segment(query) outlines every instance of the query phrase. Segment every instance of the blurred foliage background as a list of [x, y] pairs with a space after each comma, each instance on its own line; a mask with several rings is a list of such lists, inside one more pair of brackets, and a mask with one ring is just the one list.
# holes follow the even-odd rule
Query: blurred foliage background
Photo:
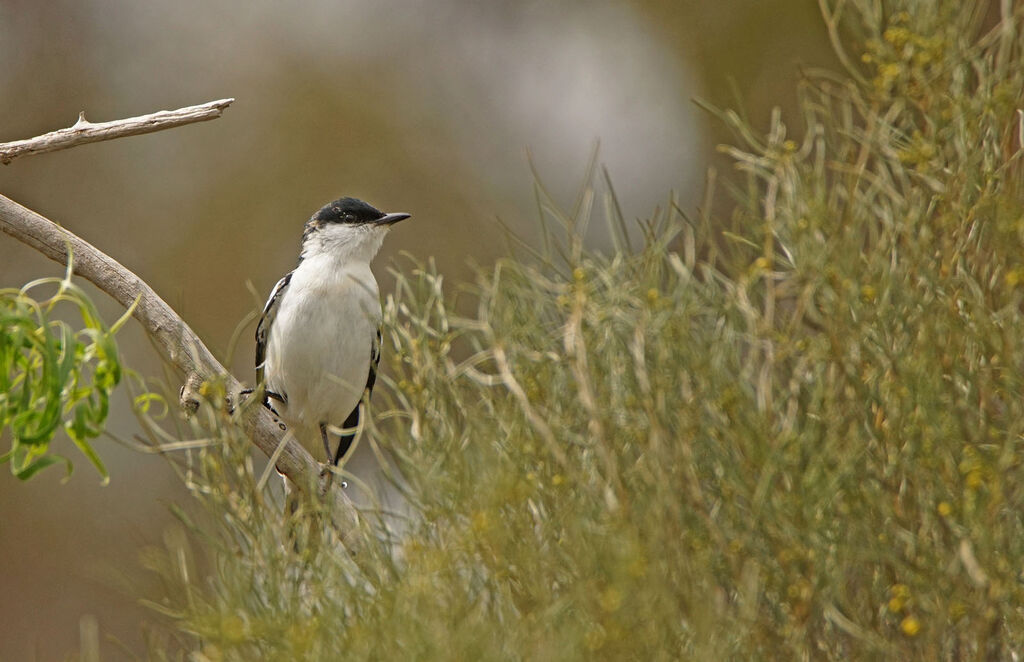
[[[62, 223], [139, 273], [193, 325], [215, 351], [225, 352], [238, 321], [262, 303], [245, 286], [249, 280], [261, 297], [294, 264], [301, 224], [321, 203], [345, 193], [362, 197], [384, 209], [413, 212], [415, 219], [390, 237], [379, 265], [404, 248], [419, 257], [436, 256], [438, 270], [452, 279], [470, 276], [467, 262], [489, 265], [502, 248], [495, 215], [526, 235], [534, 231], [537, 215], [526, 149], [554, 200], [571, 204], [596, 139], [627, 218], [649, 217], [674, 189], [681, 209], [694, 209], [700, 200], [704, 169], [716, 160], [714, 144], [734, 141], [728, 123], [716, 121], [689, 103], [697, 95], [723, 106], [741, 106], [755, 128], [768, 130], [770, 106], [781, 106], [783, 117], [799, 125], [796, 90], [800, 64], [837, 68], [818, 8], [807, 2], [493, 2], [311, 2], [285, 9], [276, 3], [131, 3], [118, 0], [8, 0], [0, 5], [2, 140], [14, 140], [72, 124], [79, 109], [95, 122], [231, 96], [238, 99], [224, 118], [211, 123], [26, 159], [0, 169], [2, 192]], [[101, 442], [98, 448], [113, 478], [106, 488], [84, 468], [68, 485], [47, 471], [28, 484], [0, 478], [0, 551], [9, 562], [0, 571], [6, 597], [0, 605], [0, 659], [51, 659], [77, 647], [80, 615], [95, 614], [103, 631], [138, 645], [140, 622], [151, 616], [118, 582], [137, 565], [139, 547], [160, 537], [171, 519], [165, 502], [187, 500], [177, 476], [164, 462]], [[2, 285], [14, 286], [61, 270], [19, 245], [5, 240], [0, 261]], [[131, 323], [118, 334], [131, 366], [147, 375], [161, 372]], [[112, 412], [114, 433], [129, 438], [138, 429], [123, 393]], [[252, 371], [248, 332], [231, 363], [240, 377]], [[610, 249], [613, 238], [596, 222], [588, 245]], [[122, 313], [97, 296], [103, 317], [112, 321]]]

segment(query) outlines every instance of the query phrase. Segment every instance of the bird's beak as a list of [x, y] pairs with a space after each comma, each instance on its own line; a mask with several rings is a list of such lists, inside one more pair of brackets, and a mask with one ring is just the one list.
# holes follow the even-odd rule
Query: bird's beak
[[391, 225], [410, 217], [411, 215], [407, 213], [389, 213], [374, 222], [379, 225]]

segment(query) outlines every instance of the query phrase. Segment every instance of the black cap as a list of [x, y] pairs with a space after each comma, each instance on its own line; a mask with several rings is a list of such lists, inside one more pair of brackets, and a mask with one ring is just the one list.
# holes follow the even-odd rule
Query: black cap
[[385, 224], [389, 225], [409, 217], [409, 214], [402, 213], [386, 214], [365, 202], [361, 200], [349, 197], [343, 197], [324, 206], [312, 217], [311, 221], [322, 223], [337, 223], [357, 225], [366, 224]]

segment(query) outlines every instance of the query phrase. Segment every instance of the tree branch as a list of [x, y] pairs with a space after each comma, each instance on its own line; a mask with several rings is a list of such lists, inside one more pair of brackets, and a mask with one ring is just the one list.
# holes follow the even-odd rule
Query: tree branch
[[153, 132], [192, 123], [211, 120], [220, 117], [223, 110], [235, 100], [228, 98], [199, 105], [186, 107], [171, 111], [160, 111], [146, 115], [93, 124], [85, 119], [84, 112], [80, 113], [78, 121], [72, 126], [29, 139], [0, 143], [0, 162], [7, 164], [19, 156], [56, 151], [88, 143]]
[[[67, 265], [69, 247], [73, 255], [73, 272], [91, 282], [126, 308], [138, 301], [133, 313], [165, 360], [186, 376], [197, 375], [200, 380], [223, 379], [228, 394], [240, 392], [242, 386], [213, 355], [187, 324], [138, 276], [87, 242], [50, 220], [0, 194], [0, 230], [62, 265]], [[242, 428], [256, 446], [269, 457], [273, 456], [285, 434], [269, 410], [261, 406], [237, 407]], [[321, 467], [302, 446], [292, 440], [285, 445], [275, 465], [300, 491], [322, 484], [320, 477]], [[328, 489], [333, 516], [342, 536], [353, 527], [358, 519], [356, 508], [340, 490]]]

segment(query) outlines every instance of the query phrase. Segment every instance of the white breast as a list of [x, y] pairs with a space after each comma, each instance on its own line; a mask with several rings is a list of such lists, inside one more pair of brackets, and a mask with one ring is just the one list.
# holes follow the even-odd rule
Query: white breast
[[302, 444], [317, 458], [323, 458], [323, 448], [319, 433], [319, 424], [324, 423], [340, 426], [359, 402], [366, 385], [374, 344], [381, 317], [378, 286], [367, 263], [343, 265], [325, 255], [305, 259], [294, 272], [270, 331], [266, 350], [265, 373], [268, 390], [285, 395], [287, 403], [277, 409]]

